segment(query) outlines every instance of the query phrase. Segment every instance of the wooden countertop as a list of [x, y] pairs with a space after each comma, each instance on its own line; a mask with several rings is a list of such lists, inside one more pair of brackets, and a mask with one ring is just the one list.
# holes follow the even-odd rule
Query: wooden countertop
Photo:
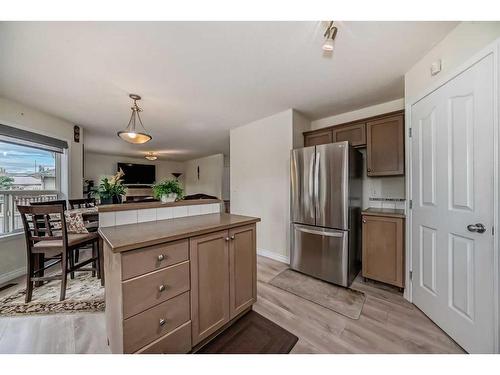
[[129, 250], [161, 243], [185, 238], [253, 223], [259, 222], [260, 218], [237, 215], [222, 213], [216, 213], [156, 221], [110, 227], [99, 228], [99, 233], [103, 239], [108, 243], [113, 252], [117, 253]]
[[405, 218], [405, 210], [403, 209], [378, 208], [377, 208], [369, 208], [367, 209], [362, 211], [362, 215], [377, 216], [384, 216], [401, 218]]
[[192, 200], [182, 200], [174, 202], [164, 203], [160, 201], [154, 202], [148, 202], [128, 203], [116, 204], [102, 205], [98, 206], [98, 212], [107, 212], [122, 211], [144, 209], [152, 208], [171, 207], [179, 206], [198, 205], [220, 203], [224, 201], [217, 199], [194, 199]]

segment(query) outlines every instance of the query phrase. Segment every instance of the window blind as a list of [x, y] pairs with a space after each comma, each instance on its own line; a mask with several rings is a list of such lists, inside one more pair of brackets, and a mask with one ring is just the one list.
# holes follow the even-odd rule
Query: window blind
[[67, 142], [62, 140], [47, 136], [28, 131], [5, 125], [0, 124], [0, 141], [16, 144], [28, 146], [40, 149], [59, 153], [63, 153], [68, 147]]

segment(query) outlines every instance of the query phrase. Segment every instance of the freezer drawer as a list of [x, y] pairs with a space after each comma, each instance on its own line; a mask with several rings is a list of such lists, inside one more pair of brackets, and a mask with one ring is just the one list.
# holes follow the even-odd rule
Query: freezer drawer
[[348, 272], [348, 262], [349, 258], [348, 249], [348, 231], [329, 229], [297, 224], [292, 224], [292, 235], [291, 268], [298, 271], [329, 282], [344, 286], [348, 286], [350, 282]]

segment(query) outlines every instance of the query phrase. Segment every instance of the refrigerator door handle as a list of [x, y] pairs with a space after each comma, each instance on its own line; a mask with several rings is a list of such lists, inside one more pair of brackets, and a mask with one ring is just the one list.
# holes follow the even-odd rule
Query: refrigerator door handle
[[309, 192], [311, 196], [309, 198], [314, 201], [314, 183], [315, 179], [314, 175], [315, 171], [315, 153], [313, 153], [311, 157], [311, 161], [309, 167]]
[[319, 212], [320, 208], [319, 199], [319, 178], [320, 158], [320, 153], [316, 152], [315, 164], [314, 181], [314, 201], [316, 217], [317, 219]]
[[312, 234], [317, 235], [332, 237], [337, 237], [341, 238], [345, 235], [344, 234], [343, 232], [332, 232], [319, 230], [315, 230], [307, 228], [300, 226], [297, 225], [296, 228], [298, 231]]

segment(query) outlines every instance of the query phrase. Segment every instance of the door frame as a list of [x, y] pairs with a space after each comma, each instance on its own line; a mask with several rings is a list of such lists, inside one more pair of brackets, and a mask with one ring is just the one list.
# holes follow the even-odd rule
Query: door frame
[[496, 353], [500, 353], [500, 278], [499, 274], [500, 266], [500, 258], [499, 254], [500, 240], [498, 233], [500, 229], [499, 224], [499, 204], [500, 200], [499, 179], [500, 170], [499, 159], [500, 140], [499, 135], [499, 111], [500, 63], [499, 59], [500, 49], [500, 38], [498, 38], [456, 68], [449, 72], [418, 94], [405, 100], [405, 167], [407, 172], [405, 176], [406, 194], [406, 206], [407, 218], [405, 226], [405, 278], [407, 282], [403, 297], [412, 303], [412, 282], [410, 278], [410, 273], [412, 269], [412, 211], [410, 207], [410, 199], [413, 199], [412, 192], [412, 144], [408, 129], [412, 128], [411, 120], [412, 116], [412, 106], [463, 72], [482, 59], [489, 55], [493, 55], [494, 72], [493, 70], [494, 88], [494, 145], [493, 149], [494, 157], [493, 163], [494, 167], [494, 185], [493, 190], [494, 208], [493, 212], [494, 218], [493, 252], [494, 258], [494, 314], [495, 318], [494, 327], [495, 332], [494, 349]]

